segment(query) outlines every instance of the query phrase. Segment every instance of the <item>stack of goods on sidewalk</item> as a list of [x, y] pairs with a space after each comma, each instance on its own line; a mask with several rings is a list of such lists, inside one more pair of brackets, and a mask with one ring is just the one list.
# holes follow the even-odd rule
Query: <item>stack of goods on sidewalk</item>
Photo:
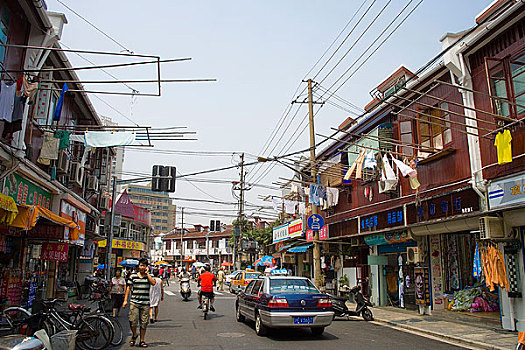
[[488, 288], [483, 285], [479, 285], [468, 289], [465, 289], [455, 292], [448, 305], [448, 309], [452, 311], [486, 312], [494, 312], [499, 311], [499, 304], [498, 295], [490, 292]]

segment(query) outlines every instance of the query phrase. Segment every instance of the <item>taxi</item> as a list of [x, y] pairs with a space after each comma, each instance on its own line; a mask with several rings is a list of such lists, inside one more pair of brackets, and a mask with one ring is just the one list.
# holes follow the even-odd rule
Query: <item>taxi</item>
[[256, 278], [257, 278], [262, 275], [260, 272], [250, 269], [245, 269], [247, 270], [240, 271], [231, 281], [229, 288], [230, 293], [237, 293], [240, 291], [244, 290], [244, 289], [249, 283], [251, 281]]

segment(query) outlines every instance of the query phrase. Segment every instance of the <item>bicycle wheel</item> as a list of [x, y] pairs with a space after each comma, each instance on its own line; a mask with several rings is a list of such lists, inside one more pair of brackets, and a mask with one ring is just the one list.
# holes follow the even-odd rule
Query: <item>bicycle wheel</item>
[[97, 315], [91, 315], [82, 319], [81, 324], [78, 330], [76, 344], [82, 349], [101, 350], [109, 346], [113, 338], [113, 334], [114, 332], [112, 323], [108, 318]]
[[107, 316], [110, 320], [111, 321], [114, 328], [114, 334], [111, 343], [112, 346], [117, 346], [121, 344], [123, 342], [124, 338], [123, 330], [122, 326], [118, 320], [117, 318], [113, 317]]
[[11, 307], [4, 310], [4, 315], [8, 322], [11, 328], [13, 333], [20, 333], [21, 329], [24, 325], [27, 326], [27, 322], [32, 316], [30, 312], [22, 308], [18, 307]]

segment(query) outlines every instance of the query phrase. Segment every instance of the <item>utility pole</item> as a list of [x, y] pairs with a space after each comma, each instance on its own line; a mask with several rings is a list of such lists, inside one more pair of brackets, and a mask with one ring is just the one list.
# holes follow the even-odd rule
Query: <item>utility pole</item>
[[[309, 118], [310, 146], [311, 147], [310, 152], [311, 180], [313, 183], [317, 183], [317, 176], [315, 166], [315, 133], [314, 122], [313, 103], [312, 80], [308, 78], [308, 96]], [[315, 284], [319, 287], [320, 285], [321, 268], [320, 265], [320, 256], [319, 231], [314, 231], [313, 261], [314, 267], [313, 271]], [[312, 214], [319, 214], [319, 210], [318, 206], [313, 205]]]
[[237, 270], [241, 269], [240, 268], [239, 249], [240, 242], [242, 241], [242, 229], [243, 215], [244, 193], [244, 152], [241, 155], [241, 163], [240, 186], [239, 209], [237, 224], [238, 222], [239, 237], [235, 237], [235, 232], [234, 235], [234, 253], [233, 260]]
[[110, 228], [109, 232], [106, 236], [106, 251], [107, 255], [106, 260], [106, 280], [111, 281], [111, 269], [112, 247], [113, 233], [115, 218], [116, 191], [117, 183], [117, 177], [113, 176], [112, 192], [111, 215], [110, 224]]
[[182, 225], [181, 234], [181, 239], [180, 237], [181, 244], [180, 248], [181, 258], [181, 267], [183, 267], [184, 253], [183, 242], [184, 224], [184, 209], [185, 208], [181, 207], [181, 227]]

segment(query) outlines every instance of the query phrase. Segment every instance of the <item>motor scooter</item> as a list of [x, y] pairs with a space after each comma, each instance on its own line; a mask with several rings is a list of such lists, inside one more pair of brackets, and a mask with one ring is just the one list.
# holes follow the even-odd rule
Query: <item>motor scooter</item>
[[371, 302], [366, 298], [365, 298], [361, 292], [361, 288], [358, 284], [350, 290], [349, 294], [352, 295], [356, 303], [356, 310], [349, 310], [345, 302], [349, 299], [345, 297], [338, 297], [330, 294], [330, 298], [332, 301], [332, 305], [334, 312], [334, 320], [336, 316], [337, 317], [362, 316], [365, 321], [374, 321], [373, 315], [369, 307], [373, 306]]
[[180, 292], [182, 297], [184, 301], [188, 301], [188, 300], [191, 295], [191, 291], [190, 282], [189, 278], [182, 278], [180, 284]]

